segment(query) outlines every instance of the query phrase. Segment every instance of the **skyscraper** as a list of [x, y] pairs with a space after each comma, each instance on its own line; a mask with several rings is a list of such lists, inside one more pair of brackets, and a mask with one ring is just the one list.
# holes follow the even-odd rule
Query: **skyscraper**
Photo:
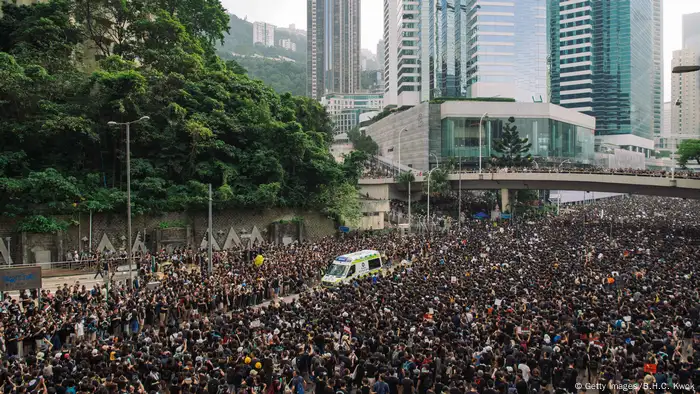
[[653, 150], [653, 136], [661, 127], [662, 108], [661, 69], [661, 27], [660, 0], [620, 0], [616, 1], [598, 0], [550, 0], [550, 56], [552, 101], [565, 107], [575, 109], [596, 117], [596, 134], [598, 141], [613, 144], [649, 155]]
[[[681, 105], [674, 105], [673, 113], [672, 129], [674, 134], [686, 134], [679, 137], [684, 139], [691, 135], [700, 136], [700, 114], [698, 114], [698, 108], [700, 96], [700, 79], [697, 73], [689, 73], [685, 74], [672, 74], [672, 102], [675, 104], [679, 98]], [[673, 66], [682, 65], [695, 65], [700, 64], [700, 13], [684, 14], [682, 20], [683, 42], [683, 51], [674, 51]]]
[[[412, 105], [437, 97], [494, 97], [514, 98], [518, 101], [547, 101], [547, 57], [549, 50], [547, 43], [547, 0], [519, 0], [515, 2], [497, 2], [481, 0], [385, 0], [385, 42], [392, 29], [396, 29], [397, 75], [396, 87], [399, 106]], [[388, 3], [397, 3], [392, 8]]]
[[383, 80], [384, 69], [385, 63], [385, 45], [384, 40], [380, 40], [377, 45], [377, 51], [376, 49], [377, 59], [377, 63], [381, 73], [382, 77], [382, 82]]
[[396, 26], [397, 18], [397, 11], [398, 3], [403, 0], [384, 0], [384, 35], [383, 39], [384, 45], [384, 70], [383, 74], [384, 84], [384, 106], [397, 106], [397, 59], [398, 53], [397, 30]]
[[664, 74], [663, 67], [663, 9], [662, 0], [653, 0], [653, 27], [652, 44], [654, 69], [653, 70], [653, 95], [652, 99], [653, 111], [653, 130], [654, 136], [658, 136], [662, 133], [663, 127], [663, 78]]
[[682, 44], [684, 49], [693, 49], [700, 57], [700, 13], [684, 14], [682, 20], [683, 43]]
[[420, 92], [420, 64], [421, 62], [419, 50], [420, 30], [420, 0], [398, 0], [397, 13], [397, 17], [398, 23], [392, 23], [393, 28], [397, 29], [397, 102], [399, 106], [419, 104], [420, 100], [419, 96]]
[[[700, 92], [698, 89], [698, 77], [697, 73], [687, 73], [683, 74], [672, 74], [671, 95], [671, 100], [674, 104], [672, 108], [672, 120], [671, 124], [672, 134], [679, 135], [691, 136], [700, 134]], [[695, 65], [699, 55], [691, 48], [673, 51], [672, 66]]]
[[547, 58], [548, 54], [547, 37], [547, 0], [522, 0], [506, 3], [498, 3], [472, 0], [466, 2], [466, 9], [462, 8], [455, 19], [456, 31], [463, 30], [469, 39], [465, 44], [455, 40], [459, 47], [457, 59], [466, 57], [467, 62], [457, 61], [458, 66], [466, 65], [466, 71], [457, 72], [462, 82], [461, 94], [470, 97], [484, 97], [497, 96], [513, 98], [521, 102], [547, 101]]
[[360, 89], [360, 0], [307, 0], [307, 80], [307, 88], [310, 96], [320, 100], [325, 94], [336, 93], [353, 93]]

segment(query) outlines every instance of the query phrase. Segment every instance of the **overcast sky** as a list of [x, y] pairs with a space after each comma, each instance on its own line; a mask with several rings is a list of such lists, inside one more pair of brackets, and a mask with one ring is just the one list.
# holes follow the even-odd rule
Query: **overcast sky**
[[[242, 18], [247, 17], [249, 21], [262, 21], [285, 27], [291, 24], [296, 24], [297, 28], [306, 29], [306, 0], [221, 0], [228, 11]], [[664, 22], [665, 100], [670, 101], [670, 74], [672, 51], [676, 49], [681, 49], [682, 43], [682, 15], [686, 13], [700, 12], [700, 1], [694, 0], [664, 0]], [[376, 45], [383, 35], [383, 0], [361, 0], [362, 14], [362, 47], [376, 53]]]

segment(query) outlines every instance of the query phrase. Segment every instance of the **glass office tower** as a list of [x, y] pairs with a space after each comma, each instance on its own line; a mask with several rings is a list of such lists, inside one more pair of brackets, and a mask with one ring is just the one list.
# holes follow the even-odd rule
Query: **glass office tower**
[[429, 67], [430, 82], [431, 98], [444, 97], [491, 97], [496, 96], [514, 98], [518, 101], [547, 101], [547, 51], [546, 0], [520, 0], [516, 2], [498, 2], [479, 0], [424, 0], [421, 9], [421, 31], [424, 35], [422, 44], [429, 48], [421, 57], [421, 67]]
[[656, 129], [661, 127], [661, 115], [662, 93], [660, 83], [661, 68], [659, 58], [661, 41], [659, 24], [660, 20], [659, 9], [654, 7], [656, 0], [619, 0], [615, 1], [599, 0], [550, 0], [550, 48], [552, 101], [565, 107], [577, 110], [596, 117], [596, 136], [631, 135], [651, 140]]

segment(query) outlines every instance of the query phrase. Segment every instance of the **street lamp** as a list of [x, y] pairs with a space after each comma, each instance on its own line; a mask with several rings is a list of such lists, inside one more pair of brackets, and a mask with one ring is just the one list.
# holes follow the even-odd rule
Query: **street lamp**
[[560, 171], [563, 164], [568, 163], [572, 164], [570, 159], [567, 159], [563, 161], [559, 164], [558, 169], [558, 171]]
[[[436, 167], [428, 171], [427, 182], [428, 182], [427, 197], [427, 211], [426, 224], [430, 225], [430, 178], [433, 171], [439, 168], [439, 158], [433, 153], [429, 154], [435, 157], [437, 162]], [[429, 229], [430, 231], [430, 226]]]
[[127, 189], [127, 228], [128, 237], [127, 252], [129, 272], [129, 287], [133, 288], [132, 250], [131, 241], [132, 243], [131, 202], [131, 176], [130, 172], [131, 168], [130, 157], [130, 125], [151, 119], [147, 116], [143, 116], [137, 120], [130, 122], [121, 122], [110, 121], [106, 124], [113, 127], [122, 125], [126, 126], [126, 155]]
[[684, 66], [680, 65], [682, 66], [676, 66], [672, 68], [672, 73], [679, 74], [691, 72], [695, 72], [700, 71], [700, 65], [694, 65]]
[[404, 131], [408, 131], [405, 128], [401, 130], [398, 135], [398, 173], [401, 174], [401, 136]]
[[482, 126], [484, 118], [488, 118], [488, 113], [484, 113], [481, 117], [480, 119], [479, 126], [479, 172], [481, 175], [482, 171]]
[[[559, 215], [560, 211], [561, 198], [562, 198], [561, 190], [559, 190], [558, 193], [559, 193], [557, 207], [557, 216]], [[566, 159], [559, 164], [557, 168], [557, 172], [559, 172], [560, 171], [563, 164], [567, 163], [571, 163], [570, 159]], [[585, 197], [585, 192], [584, 194], [584, 199]]]
[[[412, 226], [411, 217], [411, 182], [412, 170], [409, 170], [410, 174], [408, 180], [408, 216], [409, 234], [411, 231], [411, 224]], [[404, 128], [399, 132], [398, 139], [398, 170], [399, 176], [401, 173], [401, 136], [404, 131], [408, 130]]]

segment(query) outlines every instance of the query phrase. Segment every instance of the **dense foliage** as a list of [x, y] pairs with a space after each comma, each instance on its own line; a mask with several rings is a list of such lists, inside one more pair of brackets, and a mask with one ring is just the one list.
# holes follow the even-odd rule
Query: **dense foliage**
[[696, 139], [683, 140], [679, 145], [677, 153], [679, 157], [678, 162], [682, 167], [686, 167], [687, 163], [690, 161], [696, 161], [700, 166], [700, 140]]
[[352, 217], [355, 206], [333, 198], [353, 190], [357, 169], [337, 164], [327, 150], [332, 139], [332, 125], [323, 108], [313, 100], [288, 94], [279, 95], [259, 81], [251, 80], [236, 62], [225, 63], [215, 55], [215, 43], [225, 38], [228, 17], [217, 0], [135, 0], [131, 2], [56, 0], [31, 6], [3, 5], [4, 16], [0, 21], [0, 212], [6, 215], [45, 215], [83, 211], [121, 211], [126, 208], [125, 127], [108, 127], [108, 121], [129, 122], [148, 114], [151, 120], [131, 125], [132, 185], [134, 213], [153, 213], [204, 208], [207, 203], [207, 182], [215, 186], [215, 208], [288, 206], [325, 209], [330, 215], [346, 214]]
[[361, 151], [365, 153], [369, 156], [373, 156], [378, 154], [379, 149], [378, 145], [370, 136], [366, 135], [364, 131], [360, 131], [356, 126], [347, 133], [348, 139], [353, 145], [354, 149]]
[[[447, 196], [451, 191], [451, 185], [449, 179], [449, 174], [456, 169], [456, 162], [453, 157], [449, 160], [440, 164], [429, 171], [429, 183], [431, 196], [440, 197]], [[425, 191], [427, 194], [427, 189]]]
[[517, 127], [514, 123], [515, 119], [511, 116], [503, 127], [503, 132], [500, 138], [494, 141], [494, 151], [498, 153], [492, 156], [492, 160], [498, 168], [513, 167], [525, 167], [531, 165], [532, 160], [532, 156], [528, 153], [532, 144], [528, 142], [528, 138], [520, 138]]

